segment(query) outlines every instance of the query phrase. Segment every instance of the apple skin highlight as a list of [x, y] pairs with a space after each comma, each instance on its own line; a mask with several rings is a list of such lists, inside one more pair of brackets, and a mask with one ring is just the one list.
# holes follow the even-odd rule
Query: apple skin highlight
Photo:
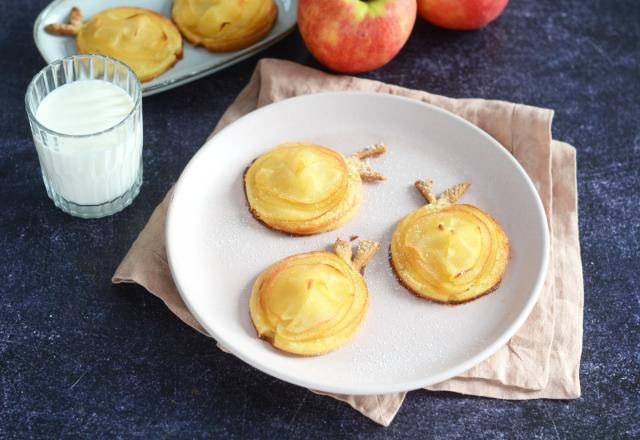
[[508, 0], [417, 0], [418, 15], [430, 23], [443, 28], [454, 30], [475, 30], [485, 26], [497, 18], [503, 11], [508, 3]]
[[358, 73], [376, 69], [384, 65], [394, 58], [409, 38], [416, 19], [417, 7], [415, 0], [374, 0], [370, 1], [352, 0], [300, 0], [298, 7], [298, 23], [300, 31], [307, 47], [316, 59], [325, 66], [339, 73]]

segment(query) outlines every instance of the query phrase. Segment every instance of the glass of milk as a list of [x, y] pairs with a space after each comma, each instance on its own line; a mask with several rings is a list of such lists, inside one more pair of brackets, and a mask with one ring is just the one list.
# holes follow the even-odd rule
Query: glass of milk
[[142, 181], [142, 109], [141, 86], [137, 77], [127, 65], [114, 59], [98, 55], [76, 55], [52, 63], [40, 71], [33, 79], [27, 89], [25, 103], [47, 193], [57, 207], [72, 215], [85, 218], [93, 218], [107, 216], [120, 211], [130, 204], [139, 192]]

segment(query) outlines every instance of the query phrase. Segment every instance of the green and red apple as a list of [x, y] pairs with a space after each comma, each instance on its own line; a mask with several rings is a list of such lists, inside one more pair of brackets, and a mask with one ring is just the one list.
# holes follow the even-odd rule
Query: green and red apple
[[301, 34], [309, 50], [320, 63], [335, 71], [345, 73], [357, 73], [376, 69], [386, 64], [397, 54], [407, 41], [415, 23], [417, 8], [416, 0], [299, 0], [298, 9], [298, 23]]
[[458, 30], [473, 30], [481, 28], [497, 18], [502, 13], [509, 0], [417, 0], [418, 8], [418, 14], [427, 21], [437, 26], [449, 29]]

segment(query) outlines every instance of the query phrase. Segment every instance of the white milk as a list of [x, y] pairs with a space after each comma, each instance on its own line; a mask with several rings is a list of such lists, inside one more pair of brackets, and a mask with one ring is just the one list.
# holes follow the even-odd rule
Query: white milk
[[36, 146], [43, 171], [56, 193], [68, 201], [80, 205], [99, 205], [116, 199], [132, 187], [139, 172], [142, 148], [142, 127], [141, 112], [138, 108], [135, 114], [125, 122], [121, 123], [133, 110], [134, 102], [125, 91], [109, 82], [101, 80], [80, 80], [63, 85], [49, 93], [38, 106], [35, 116], [39, 123], [51, 130], [68, 136], [50, 136], [45, 140], [46, 146], [36, 139]]

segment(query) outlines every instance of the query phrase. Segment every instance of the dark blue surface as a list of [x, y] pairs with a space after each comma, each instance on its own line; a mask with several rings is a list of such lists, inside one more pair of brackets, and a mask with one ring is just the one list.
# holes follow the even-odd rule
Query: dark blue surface
[[[640, 309], [639, 256], [640, 224], [640, 1], [513, 0], [499, 20], [480, 32], [458, 33], [439, 30], [419, 20], [409, 43], [392, 63], [366, 77], [455, 97], [482, 97], [515, 101], [556, 109], [553, 136], [577, 146], [582, 252], [585, 275], [585, 329], [581, 375], [583, 395], [578, 401], [503, 401], [421, 391], [411, 392], [391, 427], [382, 429], [343, 404], [270, 377], [217, 350], [213, 341], [200, 335], [174, 317], [161, 302], [137, 286], [111, 286], [110, 276], [153, 210], [230, 103], [248, 80], [258, 57], [188, 85], [144, 100], [145, 176], [141, 194], [126, 211], [104, 220], [78, 220], [57, 210], [46, 196], [24, 111], [23, 98], [29, 80], [44, 64], [31, 39], [31, 25], [47, 0], [1, 1], [0, 52], [3, 61], [0, 73], [0, 199], [3, 203], [0, 224], [0, 438], [87, 438], [310, 437], [358, 436], [368, 438], [411, 436], [418, 438], [638, 438], [640, 434]], [[260, 56], [285, 58], [317, 67], [296, 32]]]

